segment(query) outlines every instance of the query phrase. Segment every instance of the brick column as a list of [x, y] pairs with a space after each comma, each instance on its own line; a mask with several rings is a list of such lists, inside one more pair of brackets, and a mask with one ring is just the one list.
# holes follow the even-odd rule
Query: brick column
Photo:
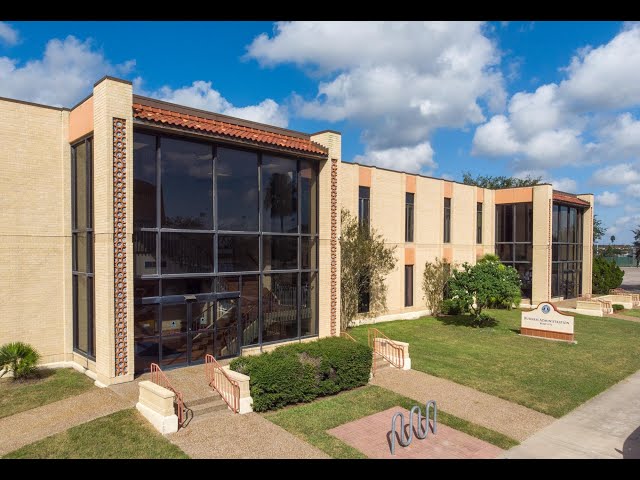
[[551, 271], [551, 224], [553, 189], [551, 185], [541, 185], [533, 187], [533, 231], [532, 274], [532, 296], [531, 301], [532, 305], [536, 305], [541, 302], [550, 300], [551, 294], [551, 285], [550, 281]]

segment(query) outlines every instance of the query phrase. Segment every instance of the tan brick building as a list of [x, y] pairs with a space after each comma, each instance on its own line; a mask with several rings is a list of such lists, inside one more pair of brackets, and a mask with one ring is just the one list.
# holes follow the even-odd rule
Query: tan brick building
[[520, 271], [526, 305], [553, 298], [577, 296], [591, 291], [593, 196], [555, 192], [550, 185], [493, 191], [435, 178], [341, 162], [341, 134], [332, 130], [306, 134], [133, 95], [131, 83], [107, 76], [95, 84], [92, 94], [70, 110], [0, 98], [0, 190], [0, 344], [17, 339], [31, 343], [42, 353], [44, 363], [73, 362], [103, 385], [128, 381], [155, 362], [166, 368], [201, 362], [207, 353], [221, 358], [268, 349], [277, 344], [338, 334], [340, 326], [340, 208], [346, 208], [382, 233], [389, 244], [398, 245], [398, 263], [388, 279], [388, 310], [382, 318], [405, 318], [426, 313], [419, 284], [425, 261], [440, 257], [455, 262], [475, 262], [480, 255], [495, 252]]

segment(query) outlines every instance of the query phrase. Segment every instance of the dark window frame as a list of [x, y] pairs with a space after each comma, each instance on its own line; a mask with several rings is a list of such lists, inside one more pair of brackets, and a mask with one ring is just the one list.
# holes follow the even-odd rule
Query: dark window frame
[[[71, 145], [71, 212], [72, 222], [71, 226], [72, 242], [72, 321], [73, 351], [92, 360], [96, 358], [95, 321], [95, 308], [94, 251], [94, 222], [93, 205], [94, 201], [93, 182], [93, 137], [89, 136]], [[77, 152], [79, 148], [85, 148], [85, 206], [84, 210], [87, 217], [83, 228], [78, 228], [77, 183]], [[78, 299], [79, 277], [84, 277], [87, 290], [84, 295], [87, 300], [86, 311], [87, 324], [86, 328], [87, 336], [87, 351], [80, 349]], [[78, 245], [77, 237], [82, 234], [86, 235], [85, 247], [86, 269], [77, 271]]]
[[363, 186], [359, 186], [358, 197], [358, 221], [360, 226], [364, 227], [368, 230], [370, 227], [370, 187]]
[[[552, 297], [562, 296], [566, 298], [574, 298], [580, 295], [582, 291], [583, 260], [583, 245], [584, 213], [586, 209], [560, 202], [554, 202], [552, 206], [552, 269], [550, 273], [551, 293]], [[561, 241], [561, 227], [560, 222], [562, 209], [566, 209], [566, 222], [564, 236], [565, 240]], [[574, 239], [570, 239], [572, 213], [575, 214]], [[571, 287], [566, 284], [566, 278], [573, 276]], [[567, 293], [576, 295], [567, 297]]]
[[476, 244], [482, 244], [483, 237], [482, 233], [483, 225], [483, 202], [477, 202], [476, 217]]
[[[158, 297], [163, 295], [163, 281], [173, 279], [238, 277], [240, 287], [243, 277], [258, 277], [258, 291], [262, 292], [264, 276], [282, 273], [295, 274], [297, 278], [298, 294], [297, 312], [298, 320], [298, 337], [262, 342], [263, 323], [263, 295], [258, 295], [258, 305], [259, 337], [256, 342], [249, 344], [242, 344], [242, 347], [265, 345], [298, 339], [317, 337], [319, 333], [319, 284], [315, 288], [315, 324], [314, 333], [307, 335], [301, 335], [301, 282], [303, 273], [309, 273], [309, 280], [319, 281], [318, 269], [319, 261], [319, 200], [320, 196], [318, 163], [301, 157], [232, 145], [222, 142], [186, 137], [143, 128], [136, 128], [134, 132], [156, 137], [156, 227], [137, 228], [134, 232], [148, 232], [156, 235], [156, 264], [155, 273], [143, 274], [134, 273], [134, 281], [157, 281]], [[180, 229], [163, 227], [161, 223], [161, 201], [162, 181], [161, 177], [162, 141], [166, 137], [206, 144], [212, 147], [212, 175], [213, 229], [207, 230]], [[258, 231], [230, 230], [218, 230], [217, 160], [219, 147], [244, 151], [257, 155], [258, 183]], [[275, 232], [263, 231], [263, 212], [262, 155], [295, 160], [296, 176], [297, 227], [295, 232]], [[162, 273], [162, 233], [187, 233], [212, 234], [214, 271], [195, 273]], [[249, 235], [258, 236], [259, 254], [258, 270], [219, 272], [218, 251], [218, 235], [222, 236]], [[263, 236], [284, 236], [297, 238], [297, 268], [284, 270], [263, 270]], [[312, 212], [308, 222], [315, 220], [313, 225], [309, 225], [310, 233], [302, 233], [302, 178], [300, 173], [302, 162], [307, 166], [311, 166], [315, 180], [315, 198], [310, 200], [311, 210], [315, 207], [316, 213]], [[315, 242], [315, 260], [311, 258], [309, 268], [301, 268], [302, 238], [308, 238], [310, 243]], [[135, 299], [139, 303], [145, 296]], [[159, 350], [162, 351], [160, 334], [159, 338], [160, 344]], [[161, 327], [161, 312], [158, 319]]]
[[451, 226], [452, 208], [451, 204], [453, 200], [449, 197], [444, 197], [443, 206], [443, 243], [451, 243]]
[[415, 213], [415, 194], [410, 192], [406, 192], [405, 197], [405, 241], [410, 243], [414, 242], [414, 235]]
[[414, 297], [413, 293], [414, 287], [414, 265], [405, 265], [405, 269], [404, 282], [405, 284], [404, 291], [405, 289], [404, 296], [405, 307], [412, 307], [414, 302]]
[[[500, 246], [509, 246], [511, 251], [510, 259], [499, 258], [502, 264], [514, 267], [517, 271], [519, 267], [530, 267], [526, 270], [532, 273], [527, 277], [520, 279], [523, 281], [522, 290], [523, 298], [531, 298], [532, 293], [533, 269], [533, 202], [517, 202], [519, 203], [499, 204], [495, 205], [495, 251], [496, 255], [500, 256]], [[517, 231], [518, 221], [517, 219], [518, 205], [526, 205], [525, 210], [528, 220], [525, 227], [530, 239], [526, 241], [517, 241], [518, 235]], [[501, 241], [498, 239], [507, 237], [500, 230], [505, 223], [502, 218], [506, 216], [506, 208], [511, 208], [511, 240], [505, 241]], [[525, 246], [525, 252], [529, 251], [531, 255], [531, 260], [517, 260], [517, 246]]]

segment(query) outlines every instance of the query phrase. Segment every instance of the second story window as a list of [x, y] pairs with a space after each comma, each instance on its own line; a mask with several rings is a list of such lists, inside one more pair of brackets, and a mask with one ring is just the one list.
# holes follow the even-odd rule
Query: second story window
[[444, 198], [444, 228], [443, 243], [451, 243], [451, 198]]
[[359, 188], [358, 212], [358, 216], [360, 225], [365, 226], [368, 230], [370, 223], [370, 188], [361, 186]]
[[482, 244], [482, 219], [483, 207], [483, 203], [479, 202], [477, 204], [477, 222], [476, 229], [477, 227], [476, 236], [476, 243], [478, 244]]
[[406, 193], [405, 214], [405, 242], [414, 242], [414, 193]]

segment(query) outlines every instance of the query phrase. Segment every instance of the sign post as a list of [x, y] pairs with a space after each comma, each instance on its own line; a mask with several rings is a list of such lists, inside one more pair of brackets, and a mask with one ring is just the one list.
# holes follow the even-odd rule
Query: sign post
[[552, 304], [548, 302], [544, 302], [539, 304], [536, 309], [526, 312], [521, 312], [521, 327], [520, 334], [527, 336], [577, 343], [574, 339], [574, 317], [562, 313]]

